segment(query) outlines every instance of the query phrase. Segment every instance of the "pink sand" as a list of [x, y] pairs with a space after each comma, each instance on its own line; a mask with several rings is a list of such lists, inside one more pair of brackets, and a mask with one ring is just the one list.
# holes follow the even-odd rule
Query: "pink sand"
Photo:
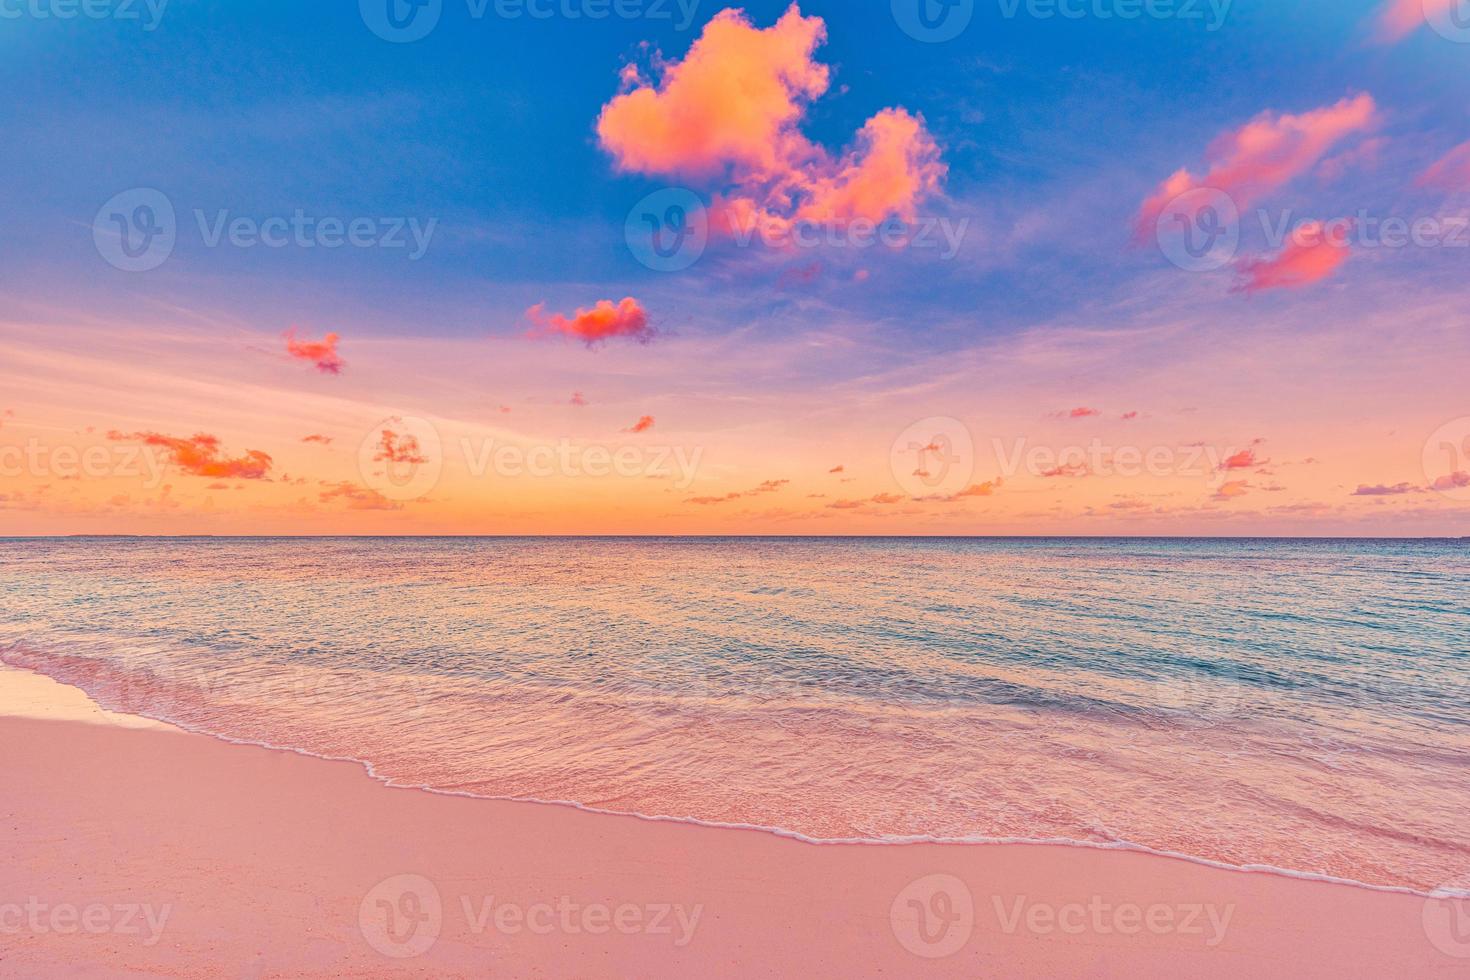
[[1269, 874], [1232, 871], [1148, 854], [1050, 845], [814, 845], [765, 833], [596, 814], [567, 807], [463, 798], [385, 787], [356, 765], [229, 743], [101, 712], [77, 691], [32, 674], [0, 672], [0, 737], [4, 744], [0, 830], [8, 859], [0, 870], [0, 975], [333, 976], [620, 976], [1293, 977], [1470, 977], [1470, 958], [1437, 905], [1418, 896]]

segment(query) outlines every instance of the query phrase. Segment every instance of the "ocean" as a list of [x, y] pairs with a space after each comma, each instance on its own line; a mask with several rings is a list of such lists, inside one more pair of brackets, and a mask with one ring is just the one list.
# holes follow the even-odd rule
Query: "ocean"
[[764, 829], [816, 841], [1046, 841], [1145, 849], [1214, 862], [1424, 891], [1470, 879], [1470, 542], [1423, 540], [684, 538], [0, 539], [0, 660], [80, 687], [105, 706], [223, 738], [360, 761], [387, 783], [469, 795], [566, 803], [603, 811]]

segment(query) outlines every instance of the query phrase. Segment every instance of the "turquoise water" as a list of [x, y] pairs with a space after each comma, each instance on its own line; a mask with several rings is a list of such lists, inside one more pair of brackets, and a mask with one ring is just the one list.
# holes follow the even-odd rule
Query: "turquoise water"
[[816, 840], [1053, 839], [1138, 846], [1208, 859], [1427, 890], [1470, 871], [1470, 546], [1463, 542], [1085, 539], [40, 539], [0, 541], [0, 659], [82, 687], [104, 704], [224, 737], [361, 760], [391, 783], [488, 796], [561, 801], [620, 812], [764, 827]]

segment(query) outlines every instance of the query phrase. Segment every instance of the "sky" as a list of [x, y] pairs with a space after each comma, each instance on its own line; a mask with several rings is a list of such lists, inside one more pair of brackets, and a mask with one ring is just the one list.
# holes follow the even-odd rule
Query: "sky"
[[0, 379], [0, 534], [1032, 534], [1460, 536], [1470, 534], [1470, 103], [1470, 0], [891, 0], [723, 5], [702, 0], [0, 0]]

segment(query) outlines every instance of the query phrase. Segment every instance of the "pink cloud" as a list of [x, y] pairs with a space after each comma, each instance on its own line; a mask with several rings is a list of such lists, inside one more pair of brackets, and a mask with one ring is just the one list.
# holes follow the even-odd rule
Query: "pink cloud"
[[575, 407], [585, 407], [588, 403], [584, 395], [581, 391], [575, 391], [568, 402]]
[[1421, 488], [1405, 482], [1390, 486], [1381, 484], [1372, 486], [1366, 485], [1361, 485], [1353, 492], [1352, 496], [1367, 496], [1371, 497], [1404, 495], [1424, 492]]
[[266, 477], [273, 464], [272, 458], [262, 451], [252, 450], [237, 458], [224, 457], [219, 438], [202, 432], [189, 438], [172, 437], [156, 432], [140, 432], [129, 434], [113, 431], [108, 433], [108, 439], [115, 441], [139, 441], [146, 445], [162, 449], [174, 464], [188, 474], [213, 478], [259, 480]]
[[714, 16], [682, 61], [657, 62], [657, 79], [624, 69], [621, 92], [603, 107], [597, 125], [598, 137], [621, 171], [702, 181], [708, 187], [722, 189], [715, 203], [716, 229], [783, 231], [794, 221], [882, 220], [894, 216], [913, 221], [919, 203], [937, 192], [946, 171], [937, 146], [921, 119], [900, 108], [883, 108], [862, 126], [848, 151], [835, 157], [799, 131], [812, 102], [828, 92], [831, 72], [813, 56], [827, 36], [821, 17], [804, 17], [794, 3], [771, 28], [757, 29], [742, 10], [726, 9]]
[[338, 354], [337, 348], [340, 338], [337, 333], [328, 333], [321, 341], [297, 340], [294, 326], [286, 335], [286, 349], [289, 356], [296, 359], [311, 362], [322, 373], [337, 375], [341, 373], [345, 363]]
[[1226, 132], [1215, 139], [1205, 152], [1209, 167], [1203, 176], [1196, 176], [1187, 169], [1181, 169], [1165, 180], [1141, 206], [1134, 232], [1140, 241], [1151, 237], [1161, 214], [1170, 202], [1182, 194], [1202, 188], [1216, 189], [1230, 196], [1238, 208], [1248, 208], [1318, 164], [1333, 147], [1347, 137], [1371, 128], [1377, 120], [1376, 104], [1371, 96], [1365, 93], [1306, 113], [1280, 115], [1270, 111], [1263, 112], [1239, 129]]
[[1069, 410], [1064, 410], [1053, 413], [1051, 417], [1055, 418], [1076, 419], [1099, 416], [1102, 414], [1099, 410], [1089, 407], [1076, 407]]
[[1442, 491], [1470, 487], [1470, 473], [1463, 471], [1456, 471], [1448, 475], [1436, 479], [1431, 485], [1431, 490]]
[[1419, 28], [1428, 24], [1430, 20], [1449, 13], [1460, 0], [1389, 0], [1380, 16], [1377, 31], [1379, 41], [1390, 43], [1400, 41]]
[[630, 427], [624, 431], [631, 433], [643, 433], [653, 428], [655, 424], [654, 416], [644, 415], [635, 423]]
[[430, 461], [423, 455], [418, 438], [410, 434], [400, 434], [385, 427], [380, 433], [379, 444], [374, 456], [373, 460], [399, 464], [424, 464]]
[[1298, 228], [1284, 249], [1271, 258], [1243, 257], [1235, 266], [1240, 279], [1234, 288], [1238, 292], [1254, 293], [1270, 289], [1304, 287], [1330, 278], [1352, 255], [1346, 234], [1337, 235], [1321, 222], [1308, 222]]
[[1063, 463], [1053, 468], [1042, 471], [1039, 475], [1044, 478], [1057, 478], [1061, 477], [1078, 478], [1089, 476], [1090, 471], [1086, 464], [1080, 463]]
[[1136, 420], [1139, 416], [1139, 411], [1129, 411], [1121, 415], [1121, 419], [1126, 421], [1129, 420]]
[[1247, 449], [1236, 453], [1226, 458], [1221, 464], [1221, 470], [1227, 470], [1250, 469], [1265, 462], [1258, 459], [1253, 449]]
[[1437, 189], [1453, 192], [1470, 190], [1470, 140], [1456, 147], [1424, 171], [1416, 180], [1417, 186]]
[[626, 337], [645, 343], [653, 339], [655, 332], [649, 323], [647, 313], [638, 301], [630, 296], [615, 304], [610, 300], [600, 300], [592, 308], [579, 308], [569, 317], [558, 313], [546, 314], [544, 303], [533, 306], [525, 314], [541, 334], [557, 333], [573, 337], [592, 347], [611, 338]]

